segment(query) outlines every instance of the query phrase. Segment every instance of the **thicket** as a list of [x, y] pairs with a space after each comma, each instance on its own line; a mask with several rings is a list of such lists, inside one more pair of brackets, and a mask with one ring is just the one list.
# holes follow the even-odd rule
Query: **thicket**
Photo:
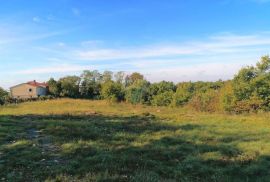
[[[143, 104], [156, 106], [189, 107], [198, 111], [209, 112], [223, 112], [240, 113], [247, 112], [270, 111], [270, 56], [263, 56], [259, 62], [254, 66], [247, 66], [240, 69], [233, 79], [228, 81], [204, 82], [200, 81], [196, 82], [184, 82], [176, 84], [172, 82], [162, 81], [158, 83], [151, 83], [145, 79], [143, 75], [137, 72], [127, 75], [123, 72], [114, 73], [110, 71], [106, 71], [101, 73], [96, 70], [92, 71], [88, 70], [84, 71], [80, 76], [67, 76], [56, 80], [52, 78], [48, 81], [50, 96], [55, 98], [62, 97], [96, 99], [105, 99], [114, 102], [128, 102], [134, 104]], [[7, 92], [0, 88], [0, 103], [3, 104], [7, 96]]]
[[7, 102], [8, 98], [10, 98], [8, 96], [8, 92], [4, 90], [4, 89], [0, 87], [0, 105], [2, 105]]

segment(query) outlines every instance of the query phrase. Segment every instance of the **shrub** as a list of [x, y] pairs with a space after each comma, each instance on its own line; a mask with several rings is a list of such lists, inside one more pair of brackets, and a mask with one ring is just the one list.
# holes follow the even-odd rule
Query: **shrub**
[[103, 84], [102, 83], [101, 93], [102, 97], [107, 100], [109, 100], [115, 102], [120, 101], [124, 99], [124, 93], [122, 87], [123, 86], [119, 83], [117, 83], [112, 81], [108, 81]]
[[236, 100], [234, 108], [234, 111], [238, 113], [245, 112], [250, 112], [258, 110], [269, 110], [270, 100], [270, 60], [269, 56], [263, 56], [256, 66], [257, 67], [249, 66], [241, 69], [238, 73], [234, 78], [232, 82], [233, 84], [233, 89]]
[[183, 83], [179, 84], [175, 94], [174, 93], [173, 104], [175, 106], [182, 106], [187, 103], [189, 102], [189, 101], [192, 97], [194, 93], [194, 85], [190, 82], [186, 82], [188, 83]]
[[47, 82], [48, 86], [48, 90], [49, 94], [55, 96], [55, 97], [59, 97], [61, 92], [61, 86], [60, 82], [58, 82], [52, 78]]
[[4, 89], [0, 87], [0, 105], [6, 104], [5, 103], [8, 97], [8, 92], [4, 90]]
[[155, 106], [167, 106], [171, 105], [171, 104], [173, 100], [174, 92], [172, 91], [167, 91], [158, 95], [155, 95], [151, 101], [151, 104]]
[[126, 101], [131, 103], [134, 104], [144, 104], [149, 103], [149, 87], [150, 83], [144, 80], [137, 80], [137, 81], [128, 87], [126, 88], [126, 92], [125, 97]]
[[61, 86], [61, 91], [60, 96], [65, 97], [78, 98], [79, 96], [79, 91], [80, 77], [76, 76], [66, 76], [68, 77], [61, 78], [59, 81], [59, 82]]
[[48, 96], [42, 96], [38, 97], [38, 100], [50, 100], [55, 98], [55, 97], [51, 95], [46, 95]]
[[220, 89], [219, 100], [220, 110], [222, 111], [229, 112], [233, 112], [236, 100], [233, 89], [233, 85], [232, 85], [231, 81], [227, 81], [229, 82], [226, 82], [224, 86]]
[[190, 102], [189, 103], [190, 106], [197, 111], [212, 112], [218, 111], [219, 109], [218, 98], [219, 100], [219, 94], [217, 90], [207, 90], [205, 93], [201, 92], [197, 92]]
[[242, 113], [257, 112], [261, 107], [262, 109], [263, 102], [264, 101], [257, 96], [252, 96], [250, 99], [246, 100], [241, 100], [236, 102], [232, 109], [233, 109], [233, 112], [238, 113]]

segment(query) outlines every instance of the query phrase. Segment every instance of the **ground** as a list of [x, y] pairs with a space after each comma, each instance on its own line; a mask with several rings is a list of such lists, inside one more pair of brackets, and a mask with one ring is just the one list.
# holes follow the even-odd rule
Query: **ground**
[[0, 180], [7, 181], [149, 181], [270, 181], [270, 113], [244, 115], [237, 115], [197, 113], [184, 108], [171, 108], [140, 106], [135, 106], [127, 104], [113, 104], [102, 101], [95, 101], [63, 99], [49, 101], [33, 102], [0, 107]]

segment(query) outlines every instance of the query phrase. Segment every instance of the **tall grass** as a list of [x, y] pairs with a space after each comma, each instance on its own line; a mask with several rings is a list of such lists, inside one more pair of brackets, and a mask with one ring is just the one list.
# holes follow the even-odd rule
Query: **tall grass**
[[270, 129], [268, 113], [259, 114], [235, 115], [198, 113], [184, 108], [152, 107], [122, 103], [116, 104], [99, 101], [61, 99], [57, 100], [23, 103], [18, 105], [5, 106], [0, 108], [0, 177], [7, 181], [41, 181], [45, 180], [52, 181], [152, 181], [242, 181], [266, 181], [270, 179], [269, 169], [270, 165]]

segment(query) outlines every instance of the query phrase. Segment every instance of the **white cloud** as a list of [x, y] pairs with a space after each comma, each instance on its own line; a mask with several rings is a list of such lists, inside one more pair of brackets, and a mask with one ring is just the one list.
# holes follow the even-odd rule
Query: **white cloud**
[[[19, 75], [23, 78], [36, 79], [40, 77], [46, 79], [50, 77], [58, 77], [73, 74], [77, 74], [86, 69], [92, 70], [96, 69], [100, 70], [125, 71], [131, 72], [136, 71], [143, 73], [151, 81], [158, 81], [165, 80], [177, 82], [182, 81], [195, 81], [199, 80], [206, 81], [211, 81], [221, 79], [225, 80], [232, 78], [235, 73], [243, 66], [253, 64], [258, 60], [261, 55], [267, 53], [270, 42], [270, 32], [248, 35], [221, 34], [209, 37], [201, 41], [190, 41], [180, 44], [153, 45], [138, 47], [114, 49], [116, 48], [103, 48], [97, 49], [98, 45], [94, 47], [84, 45], [90, 44], [99, 44], [94, 41], [87, 41], [78, 48], [70, 47], [58, 42], [48, 47], [39, 47], [34, 50], [45, 55], [46, 64], [23, 70], [18, 70], [9, 74]], [[101, 46], [105, 44], [102, 42]]]
[[149, 81], [155, 82], [165, 80], [177, 82], [186, 81], [216, 81], [220, 79], [224, 80], [231, 79], [243, 65], [235, 63], [236, 64], [226, 63], [210, 63], [208, 64], [202, 64], [192, 65], [180, 67], [172, 67], [156, 69], [151, 71], [143, 70], [142, 73], [147, 76], [146, 77]]
[[[145, 75], [150, 81], [154, 82], [164, 80], [179, 82], [182, 81], [196, 81], [201, 80], [208, 81], [212, 81], [220, 79], [229, 79], [244, 65], [235, 63], [236, 64], [216, 63], [210, 63], [208, 64], [201, 64], [178, 67], [167, 66], [167, 67], [154, 69], [150, 71], [149, 69], [142, 69], [136, 70], [136, 67], [134, 70], [130, 70], [127, 72], [139, 71]], [[84, 70], [93, 70], [98, 68], [95, 66], [85, 66], [75, 65], [62, 64], [58, 65], [53, 65], [45, 67], [35, 68], [14, 72], [14, 74], [25, 75], [37, 75], [48, 74], [65, 73], [69, 73], [80, 72]], [[128, 70], [123, 70], [126, 71]]]
[[81, 42], [81, 46], [88, 47], [95, 47], [104, 43], [103, 41], [99, 40], [89, 40]]
[[248, 35], [238, 35], [228, 34], [210, 37], [204, 41], [192, 41], [179, 44], [168, 45], [154, 46], [134, 47], [130, 48], [110, 49], [102, 49], [80, 50], [75, 53], [80, 59], [85, 60], [102, 60], [125, 59], [150, 58], [171, 56], [194, 55], [209, 55], [213, 54], [224, 53], [243, 52], [253, 50], [249, 48], [257, 48], [260, 46], [268, 46], [270, 45], [270, 33], [260, 33], [262, 34]]
[[28, 35], [30, 36], [24, 35], [26, 36], [21, 37], [17, 35], [16, 35], [11, 38], [7, 37], [9, 38], [3, 37], [3, 39], [0, 39], [0, 45], [8, 44], [12, 44], [22, 42], [26, 42], [39, 40], [44, 39], [55, 36], [62, 34], [62, 32], [50, 32], [52, 33], [47, 33], [32, 35]]
[[73, 72], [82, 71], [86, 69], [95, 69], [95, 67], [91, 66], [87, 66], [73, 65], [65, 64], [61, 64], [59, 65], [53, 65], [45, 67], [35, 68], [28, 69], [20, 71], [15, 72], [15, 74], [31, 75], [38, 74], [47, 74], [60, 73]]

